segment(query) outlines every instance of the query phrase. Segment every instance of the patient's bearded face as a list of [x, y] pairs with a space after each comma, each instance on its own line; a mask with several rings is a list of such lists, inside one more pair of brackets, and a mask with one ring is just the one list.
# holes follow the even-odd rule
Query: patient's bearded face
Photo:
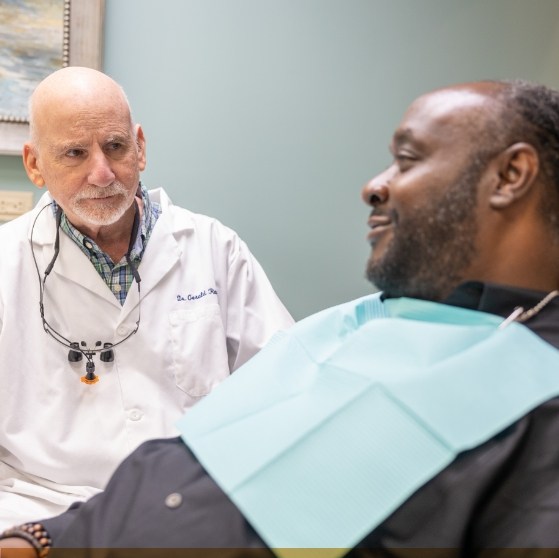
[[426, 197], [406, 213], [393, 209], [388, 209], [392, 220], [392, 235], [380, 258], [374, 258], [374, 250], [367, 267], [367, 278], [390, 297], [406, 296], [436, 301], [444, 299], [464, 278], [463, 273], [470, 265], [475, 255], [475, 239], [477, 230], [476, 213], [476, 200], [477, 186], [482, 170], [477, 165], [466, 169], [459, 178], [437, 197]]
[[372, 252], [367, 268], [367, 278], [390, 297], [405, 296], [437, 301], [445, 298], [463, 281], [475, 278], [476, 248], [479, 242], [477, 216], [484, 204], [478, 198], [478, 184], [485, 180], [485, 172], [496, 148], [486, 134], [486, 127], [491, 120], [496, 105], [485, 89], [466, 84], [433, 92], [421, 97], [412, 103], [394, 134], [390, 147], [394, 160], [387, 169], [367, 183], [363, 189], [363, 200], [373, 208], [369, 221]]

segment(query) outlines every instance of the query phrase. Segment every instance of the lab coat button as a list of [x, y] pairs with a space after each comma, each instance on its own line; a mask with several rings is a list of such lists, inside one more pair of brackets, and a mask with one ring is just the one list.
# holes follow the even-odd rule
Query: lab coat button
[[174, 509], [179, 507], [182, 503], [182, 498], [181, 494], [177, 493], [171, 493], [166, 497], [165, 501], [165, 505], [169, 508]]
[[117, 329], [117, 334], [123, 336], [127, 334], [128, 332], [128, 328], [124, 326], [119, 326]]
[[133, 421], [137, 421], [141, 419], [143, 415], [142, 412], [136, 409], [133, 409], [128, 413], [129, 419]]

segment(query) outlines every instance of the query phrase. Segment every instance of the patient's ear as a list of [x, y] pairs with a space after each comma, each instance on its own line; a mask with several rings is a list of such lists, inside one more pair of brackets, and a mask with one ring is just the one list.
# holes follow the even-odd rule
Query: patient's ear
[[507, 207], [530, 192], [540, 169], [538, 153], [531, 144], [520, 142], [512, 145], [498, 155], [493, 162], [496, 166], [497, 178], [490, 197], [490, 206], [495, 209], [502, 209]]
[[45, 181], [39, 169], [38, 160], [35, 149], [29, 143], [25, 143], [23, 149], [23, 164], [27, 174], [32, 183], [41, 188], [45, 186]]

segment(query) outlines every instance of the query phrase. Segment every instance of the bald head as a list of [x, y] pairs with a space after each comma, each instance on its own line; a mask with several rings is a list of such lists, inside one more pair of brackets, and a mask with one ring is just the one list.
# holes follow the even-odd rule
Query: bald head
[[134, 215], [134, 200], [138, 190], [140, 173], [145, 169], [145, 139], [140, 125], [132, 123], [129, 105], [122, 88], [108, 76], [93, 69], [78, 67], [68, 67], [53, 73], [39, 84], [32, 96], [30, 105], [31, 141], [23, 145], [23, 162], [30, 180], [38, 187], [47, 187], [51, 196], [63, 210], [71, 223], [83, 233], [93, 238], [106, 237], [109, 229], [114, 236], [128, 239]]
[[[435, 90], [420, 97], [412, 103], [406, 114], [418, 113], [426, 120], [438, 123], [441, 127], [439, 133], [443, 133], [449, 137], [460, 137], [469, 141], [465, 143], [461, 142], [463, 149], [469, 144], [473, 152], [485, 153], [489, 154], [506, 147], [503, 135], [503, 113], [504, 109], [501, 97], [504, 86], [501, 82], [474, 82], [460, 84]], [[421, 107], [421, 111], [416, 111], [417, 107]]]
[[42, 140], [42, 136], [50, 130], [52, 125], [56, 125], [54, 118], [58, 115], [60, 109], [69, 108], [77, 112], [94, 110], [98, 107], [102, 109], [112, 105], [114, 110], [127, 115], [132, 127], [131, 112], [128, 100], [121, 86], [105, 74], [94, 69], [83, 67], [66, 67], [47, 76], [36, 88], [30, 99], [29, 107], [30, 135], [32, 144], [38, 148]]

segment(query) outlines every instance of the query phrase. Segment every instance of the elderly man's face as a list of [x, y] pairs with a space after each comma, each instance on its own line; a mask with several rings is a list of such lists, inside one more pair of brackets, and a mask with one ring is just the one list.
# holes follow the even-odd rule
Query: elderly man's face
[[477, 160], [472, 118], [484, 118], [479, 108], [485, 99], [473, 91], [455, 90], [444, 90], [422, 97], [412, 104], [394, 135], [391, 146], [394, 161], [389, 168], [366, 184], [363, 190], [363, 199], [373, 207], [369, 221], [370, 231], [368, 237], [372, 247], [372, 253], [367, 266], [367, 277], [389, 296], [410, 296], [432, 300], [440, 300], [446, 297], [456, 285], [467, 278], [466, 273], [475, 257], [477, 198], [477, 187], [486, 164]]
[[63, 103], [56, 97], [43, 102], [36, 118], [36, 130], [37, 142], [34, 148], [37, 172], [34, 181], [39, 186], [46, 184], [52, 196], [64, 210], [71, 222], [80, 230], [112, 224], [118, 221], [131, 206], [138, 187], [140, 173], [145, 167], [144, 137], [140, 127], [133, 128], [128, 108], [116, 86], [105, 95], [94, 92], [90, 95]]

